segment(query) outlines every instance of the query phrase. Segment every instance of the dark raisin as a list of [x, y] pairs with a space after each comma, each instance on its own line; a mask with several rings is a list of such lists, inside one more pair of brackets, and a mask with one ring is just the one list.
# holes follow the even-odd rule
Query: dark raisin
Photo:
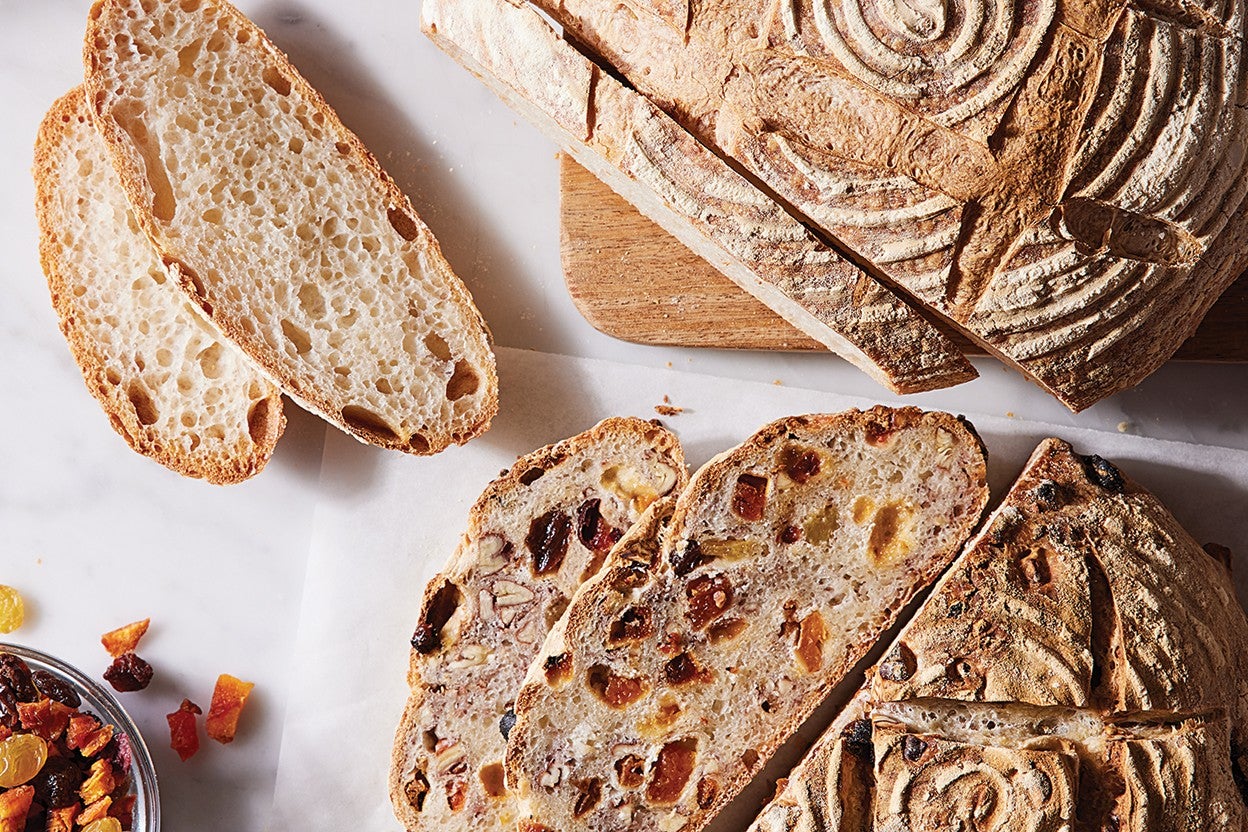
[[622, 531], [613, 527], [601, 516], [599, 499], [592, 499], [584, 502], [577, 510], [577, 524], [578, 538], [585, 547], [596, 553], [607, 553], [622, 536]]
[[516, 723], [517, 718], [513, 708], [509, 706], [500, 719], [499, 724], [499, 730], [504, 740], [508, 740], [510, 732]]
[[778, 541], [785, 544], [791, 544], [796, 542], [802, 538], [802, 530], [799, 526], [789, 525], [778, 534]]
[[525, 540], [526, 546], [533, 555], [532, 570], [534, 575], [543, 575], [557, 572], [561, 566], [566, 555], [572, 523], [571, 519], [566, 513], [556, 510], [552, 510], [534, 519]]
[[859, 719], [849, 724], [841, 734], [847, 750], [856, 757], [869, 763], [873, 762], [874, 751], [872, 739], [873, 727], [871, 719]]
[[32, 680], [37, 689], [45, 696], [69, 707], [76, 708], [80, 706], [81, 699], [78, 693], [69, 683], [47, 671], [41, 669], [31, 672]]
[[709, 680], [712, 675], [709, 671], [699, 665], [689, 653], [681, 653], [664, 664], [664, 674], [667, 682], [672, 685], [680, 685], [695, 681], [703, 682]]
[[0, 687], [0, 727], [11, 729], [17, 728], [20, 722], [16, 701], [9, 691]]
[[457, 608], [462, 597], [457, 587], [449, 581], [445, 581], [432, 597], [426, 607], [420, 623], [415, 630], [411, 640], [412, 647], [422, 654], [429, 654], [441, 648], [441, 631]]
[[766, 494], [768, 479], [750, 474], [742, 474], [737, 480], [732, 497], [731, 505], [733, 512], [743, 519], [751, 521], [757, 521], [763, 519], [766, 503]]
[[793, 446], [788, 446], [782, 453], [781, 462], [788, 477], [797, 484], [804, 484], [820, 472], [821, 462], [818, 453], [812, 450], [802, 450]]
[[1051, 799], [1053, 792], [1053, 787], [1051, 779], [1044, 771], [1036, 769], [1036, 772], [1043, 800], [1046, 802]]
[[1097, 455], [1084, 457], [1084, 465], [1087, 476], [1091, 482], [1110, 492], [1121, 493], [1124, 488], [1124, 482], [1120, 473], [1114, 465]]
[[1042, 508], [1051, 509], [1059, 508], [1061, 495], [1059, 487], [1055, 482], [1045, 479], [1035, 489], [1034, 494], [1037, 502]]
[[31, 672], [26, 662], [19, 657], [9, 653], [2, 653], [0, 657], [0, 693], [6, 693], [17, 702], [28, 703], [37, 701], [40, 697], [32, 679]]
[[676, 575], [682, 577], [690, 573], [699, 566], [710, 560], [704, 556], [698, 543], [693, 540], [686, 540], [684, 545], [676, 548], [669, 554], [669, 561]]
[[917, 662], [914, 653], [904, 644], [898, 644], [896, 649], [880, 664], [879, 675], [887, 681], [896, 682], [904, 682], [910, 679], [917, 669]]
[[49, 757], [41, 770], [29, 783], [35, 788], [35, 800], [50, 809], [63, 809], [73, 804], [78, 798], [78, 792], [84, 780], [84, 773], [69, 757]]
[[628, 607], [610, 626], [608, 645], [613, 647], [629, 642], [640, 641], [653, 633], [653, 627], [651, 623], [652, 614], [648, 607]]
[[916, 762], [921, 758], [928, 747], [928, 743], [912, 735], [907, 735], [903, 738], [902, 747], [902, 751], [904, 759], [910, 762]]
[[886, 444], [895, 432], [891, 425], [882, 425], [876, 422], [868, 422], [864, 427], [865, 438], [868, 444], [874, 446], [880, 446]]
[[958, 617], [962, 615], [965, 609], [963, 601], [955, 601], [949, 605], [948, 611], [947, 613], [948, 617]]
[[145, 689], [150, 683], [153, 675], [152, 666], [132, 652], [127, 652], [116, 658], [103, 675], [113, 688], [120, 692], [132, 692]]

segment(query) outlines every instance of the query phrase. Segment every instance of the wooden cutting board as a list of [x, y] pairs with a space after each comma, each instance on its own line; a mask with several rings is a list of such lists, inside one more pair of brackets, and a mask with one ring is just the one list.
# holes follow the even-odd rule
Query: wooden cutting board
[[[566, 283], [577, 308], [595, 328], [614, 337], [643, 344], [774, 350], [821, 350], [825, 348], [785, 322], [644, 216], [593, 175], [565, 155], [561, 158], [561, 254]], [[1175, 359], [1208, 362], [1248, 362], [1248, 277], [1246, 273], [1220, 298], [1195, 334], [1178, 350]], [[953, 336], [970, 354], [983, 354], [981, 349]]]

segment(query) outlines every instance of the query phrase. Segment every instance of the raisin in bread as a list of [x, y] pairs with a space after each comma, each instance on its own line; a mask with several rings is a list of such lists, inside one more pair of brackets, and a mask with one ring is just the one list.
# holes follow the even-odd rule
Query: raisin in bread
[[554, 829], [696, 831], [733, 798], [899, 615], [906, 603], [949, 564], [977, 522], [988, 498], [983, 445], [966, 423], [946, 414], [877, 407], [870, 411], [788, 418], [769, 425], [741, 445], [704, 465], [680, 497], [654, 562], [614, 563], [579, 591], [534, 663], [516, 700], [517, 722], [509, 740], [507, 768], [531, 824]]
[[272, 376], [291, 397], [362, 440], [423, 455], [484, 432], [497, 408], [496, 371], [488, 333], [465, 288], [449, 267], [432, 235], [376, 160], [257, 27], [224, 0], [98, 0], [91, 12], [84, 49], [89, 103], [140, 223], [183, 289], [221, 331]]
[[661, 426], [631, 418], [608, 419], [589, 431], [524, 457], [488, 487], [471, 510], [468, 529], [445, 570], [428, 584], [413, 640], [409, 681], [412, 691], [395, 740], [390, 785], [395, 814], [410, 829], [511, 830], [516, 812], [504, 782], [503, 758], [513, 699], [528, 666], [579, 585], [598, 571], [608, 552], [651, 503], [683, 487], [688, 478], [678, 440]]
[[41, 259], [61, 327], [90, 392], [99, 400], [115, 430], [137, 451], [182, 474], [216, 483], [236, 483], [262, 470], [286, 424], [279, 392], [234, 346], [220, 339], [174, 284], [139, 227], [99, 135], [90, 122], [81, 87], [55, 102], [39, 129], [34, 166]]
[[1100, 457], [1078, 457], [1066, 443], [1052, 439], [1042, 443], [1005, 500], [887, 652], [856, 698], [793, 772], [780, 792], [755, 822], [751, 832], [869, 828], [842, 818], [873, 818], [876, 830], [936, 829], [958, 818], [974, 817], [982, 830], [1101, 829], [1152, 831], [1241, 830], [1248, 819], [1242, 788], [1248, 768], [1248, 625], [1223, 565], [1202, 551], [1158, 501]]

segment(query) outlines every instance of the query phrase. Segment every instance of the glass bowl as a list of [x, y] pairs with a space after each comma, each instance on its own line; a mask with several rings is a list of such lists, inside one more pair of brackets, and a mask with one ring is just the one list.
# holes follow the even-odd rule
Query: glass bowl
[[45, 670], [69, 684], [81, 697], [82, 702], [78, 710], [92, 715], [103, 722], [112, 724], [116, 735], [124, 735], [130, 748], [131, 764], [131, 791], [136, 796], [132, 832], [160, 832], [160, 809], [157, 776], [148, 750], [136, 726], [114, 696], [101, 685], [74, 667], [52, 656], [28, 647], [0, 642], [0, 653], [9, 653], [22, 659], [33, 670]]

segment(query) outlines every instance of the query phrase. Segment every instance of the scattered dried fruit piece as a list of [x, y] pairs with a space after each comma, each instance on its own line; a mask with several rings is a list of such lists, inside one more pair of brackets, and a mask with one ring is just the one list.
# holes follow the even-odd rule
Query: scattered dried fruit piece
[[29, 786], [24, 786], [0, 793], [0, 832], [22, 832], [26, 825], [27, 815], [29, 811], [35, 790]]
[[12, 633], [22, 626], [25, 616], [24, 600], [16, 588], [5, 585], [0, 585], [0, 634]]
[[188, 699], [184, 699], [178, 710], [167, 715], [167, 721], [170, 729], [171, 747], [178, 755], [180, 759], [184, 762], [194, 755], [199, 749], [199, 741], [196, 716], [202, 714], [201, 708]]
[[48, 747], [46, 742], [35, 734], [21, 733], [12, 735], [0, 743], [0, 788], [9, 789], [25, 784], [36, 776], [45, 764], [48, 756]]
[[153, 675], [152, 666], [132, 652], [127, 652], [117, 657], [103, 675], [113, 688], [120, 692], [133, 692], [145, 689], [149, 685]]
[[69, 683], [57, 676], [45, 670], [40, 669], [32, 672], [32, 681], [38, 691], [48, 698], [71, 708], [78, 708], [81, 704], [81, 699], [78, 693]]
[[208, 737], [220, 743], [229, 743], [234, 739], [240, 714], [254, 686], [253, 683], [243, 681], [228, 674], [221, 674], [215, 685], [208, 715], [205, 722], [205, 727]]
[[139, 621], [133, 622], [108, 632], [101, 636], [101, 643], [113, 658], [117, 658], [127, 653], [131, 653], [135, 651], [140, 640], [146, 632], [150, 624], [150, 617]]
[[113, 738], [114, 729], [111, 724], [103, 723], [91, 716], [86, 714], [70, 717], [70, 724], [66, 734], [66, 742], [69, 750], [79, 750], [85, 756], [90, 757], [99, 753]]
[[114, 817], [103, 817], [93, 821], [81, 828], [80, 832], [124, 832], [123, 828], [119, 820]]
[[51, 742], [63, 735], [68, 726], [73, 709], [46, 698], [33, 703], [19, 703], [17, 707], [21, 728], [40, 737], [47, 742]]

